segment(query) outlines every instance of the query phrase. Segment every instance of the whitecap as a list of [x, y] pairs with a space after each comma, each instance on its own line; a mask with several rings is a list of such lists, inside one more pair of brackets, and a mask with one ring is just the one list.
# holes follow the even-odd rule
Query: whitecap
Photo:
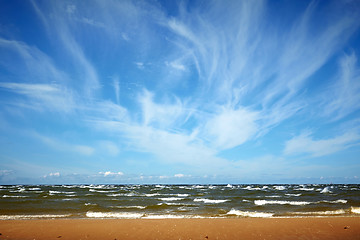
[[189, 194], [175, 194], [180, 197], [185, 197], [189, 196]]
[[144, 209], [147, 207], [143, 206], [111, 206], [111, 208], [115, 208], [126, 209]]
[[117, 194], [108, 194], [105, 196], [114, 197], [124, 196], [124, 194], [119, 193]]
[[286, 187], [284, 186], [274, 186], [273, 188], [276, 190], [282, 191], [286, 189]]
[[177, 201], [185, 199], [184, 198], [170, 197], [168, 198], [159, 198], [159, 200], [164, 201]]
[[347, 202], [347, 200], [340, 199], [338, 200], [330, 201], [324, 200], [317, 202], [319, 203], [323, 202], [324, 203], [336, 203], [334, 204], [339, 203], [346, 204]]
[[254, 190], [260, 190], [262, 189], [258, 187], [254, 187], [248, 186], [244, 188], [241, 189], [253, 191]]
[[326, 187], [319, 192], [323, 194], [326, 193], [332, 193], [329, 188], [330, 187]]
[[18, 196], [4, 195], [1, 197], [6, 198], [26, 198], [29, 196], [16, 195]]
[[162, 195], [158, 193], [153, 193], [151, 194], [145, 194], [145, 196], [150, 197]]
[[304, 191], [314, 191], [314, 188], [309, 188], [304, 187], [295, 189], [293, 190]]
[[230, 200], [215, 200], [203, 198], [198, 198], [194, 199], [194, 202], [201, 202], [214, 204], [223, 203], [228, 201]]
[[297, 197], [303, 195], [301, 193], [297, 194], [284, 194], [288, 196], [292, 196]]
[[93, 203], [86, 203], [83, 205], [88, 206], [94, 206], [98, 204]]
[[93, 189], [91, 189], [93, 188], [89, 189], [90, 192], [103, 193], [108, 193], [113, 191], [102, 190]]
[[312, 204], [312, 202], [298, 201], [290, 201], [272, 200], [255, 200], [254, 203], [256, 205], [287, 205], [285, 204], [292, 205], [305, 205]]

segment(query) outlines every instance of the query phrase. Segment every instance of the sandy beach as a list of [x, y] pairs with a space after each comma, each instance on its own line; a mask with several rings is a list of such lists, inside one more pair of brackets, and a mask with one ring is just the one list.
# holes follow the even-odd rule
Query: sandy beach
[[356, 217], [325, 217], [323, 218], [251, 218], [229, 219], [106, 219], [64, 219], [42, 220], [4, 220], [0, 221], [0, 239], [34, 239], [38, 240], [45, 239], [106, 239], [112, 240], [129, 239], [157, 239], [161, 240], [182, 239], [220, 239], [224, 240], [229, 239], [318, 239], [360, 239], [360, 218]]

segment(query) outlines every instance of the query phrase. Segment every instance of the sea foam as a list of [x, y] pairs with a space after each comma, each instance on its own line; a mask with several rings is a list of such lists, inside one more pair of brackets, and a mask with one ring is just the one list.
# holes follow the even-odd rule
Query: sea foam
[[91, 218], [116, 218], [133, 219], [140, 218], [144, 215], [141, 213], [137, 213], [119, 212], [87, 212], [86, 215], [86, 217]]
[[229, 215], [233, 215], [245, 217], [251, 217], [264, 218], [268, 218], [273, 216], [273, 213], [259, 212], [239, 211], [241, 210], [239, 210], [232, 209], [226, 214]]
[[201, 202], [214, 204], [223, 203], [228, 201], [230, 200], [216, 200], [201, 198], [198, 198], [194, 199], [194, 202]]
[[261, 205], [259, 206], [266, 205], [286, 205], [284, 204], [293, 205], [306, 205], [311, 204], [314, 202], [298, 201], [290, 201], [272, 200], [255, 200], [254, 203], [256, 205]]

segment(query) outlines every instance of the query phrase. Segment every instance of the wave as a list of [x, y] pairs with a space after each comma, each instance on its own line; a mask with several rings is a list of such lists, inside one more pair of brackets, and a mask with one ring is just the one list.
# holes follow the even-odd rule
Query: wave
[[157, 193], [154, 193], [150, 194], [145, 194], [146, 197], [150, 197], [163, 195], [158, 193]]
[[273, 188], [276, 190], [282, 191], [286, 189], [286, 187], [284, 186], [274, 186]]
[[284, 195], [297, 197], [303, 195], [301, 193], [295, 194], [291, 194], [287, 193]]
[[344, 209], [337, 209], [339, 210], [327, 211], [323, 211], [305, 212], [290, 212], [285, 214], [287, 215], [291, 215], [298, 216], [298, 215], [305, 216], [324, 216], [339, 215], [343, 215], [347, 213]]
[[166, 198], [159, 198], [159, 200], [164, 201], [177, 201], [185, 199], [183, 198], [173, 197], [170, 197]]
[[74, 194], [77, 192], [70, 192], [60, 191], [56, 191], [50, 190], [49, 193], [50, 195], [61, 194]]
[[326, 187], [319, 192], [323, 194], [326, 193], [332, 193], [332, 190], [331, 192], [329, 187]]
[[117, 194], [113, 193], [115, 194], [108, 194], [105, 196], [114, 197], [124, 196], [124, 194], [116, 193]]
[[247, 187], [241, 189], [245, 190], [249, 190], [251, 191], [258, 190], [262, 190], [262, 188], [256, 187], [247, 186]]
[[111, 208], [127, 209], [144, 209], [147, 207], [143, 206], [111, 206]]
[[79, 199], [77, 198], [67, 198], [63, 199], [60, 200], [64, 201], [74, 201]]
[[255, 200], [254, 203], [256, 205], [262, 206], [263, 205], [287, 205], [285, 204], [292, 205], [306, 205], [311, 204], [314, 202], [298, 201], [290, 201], [272, 200]]
[[47, 218], [45, 219], [60, 218], [66, 218], [71, 216], [71, 214], [61, 214], [57, 215], [51, 214], [39, 214], [35, 215], [0, 215], [0, 219], [3, 220], [13, 220], [30, 219], [42, 219]]
[[89, 190], [90, 192], [103, 193], [107, 193], [116, 192], [116, 189], [115, 191], [113, 190], [114, 191], [110, 190], [102, 190], [94, 189], [90, 188]]
[[20, 189], [9, 191], [14, 193], [19, 192], [24, 192], [27, 190], [24, 188], [18, 188]]
[[215, 200], [203, 198], [197, 198], [192, 201], [197, 202], [211, 203], [214, 204], [223, 203], [228, 201], [230, 200]]
[[176, 194], [176, 196], [182, 197], [186, 197], [190, 195], [188, 194]]
[[[186, 215], [175, 215], [170, 214], [166, 215], [145, 215], [142, 217], [140, 218], [145, 219], [175, 219], [190, 218], [190, 216]], [[200, 218], [200, 217], [201, 216], [197, 217]], [[192, 216], [191, 218], [193, 218]]]
[[273, 213], [261, 212], [255, 212], [243, 211], [232, 209], [226, 214], [229, 215], [233, 215], [245, 217], [251, 217], [264, 218], [268, 218], [273, 216], [274, 215]]
[[1, 197], [6, 198], [28, 198], [28, 196], [16, 195], [18, 196], [8, 195], [4, 195]]
[[299, 201], [292, 201], [274, 200], [254, 200], [254, 204], [257, 205], [261, 206], [266, 205], [296, 205], [296, 206], [313, 204], [326, 203], [336, 204], [340, 203], [343, 204], [347, 203], [347, 200], [339, 199], [340, 200], [331, 201], [323, 200], [315, 202]]
[[318, 203], [322, 203], [320, 202], [325, 203], [335, 203], [333, 204], [339, 203], [346, 204], [347, 202], [347, 200], [340, 199], [338, 200], [330, 201], [324, 200], [316, 202]]
[[131, 219], [135, 219], [140, 218], [145, 214], [139, 213], [138, 213], [120, 212], [87, 212], [86, 215], [86, 217], [91, 218], [116, 218]]
[[98, 204], [92, 203], [86, 203], [83, 205], [88, 206], [96, 206]]
[[356, 214], [360, 214], [360, 207], [351, 207], [351, 212]]
[[316, 189], [314, 188], [310, 188], [303, 187], [294, 189], [296, 191], [313, 191]]

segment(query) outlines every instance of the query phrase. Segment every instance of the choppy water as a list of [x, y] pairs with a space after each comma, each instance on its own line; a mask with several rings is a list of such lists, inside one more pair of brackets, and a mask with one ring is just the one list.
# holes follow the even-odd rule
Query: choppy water
[[49, 186], [39, 185], [34, 186], [24, 185], [13, 185], [11, 186], [0, 186], [0, 219], [66, 218], [212, 218], [263, 217], [293, 217], [316, 216], [360, 216], [360, 185], [53, 185]]

